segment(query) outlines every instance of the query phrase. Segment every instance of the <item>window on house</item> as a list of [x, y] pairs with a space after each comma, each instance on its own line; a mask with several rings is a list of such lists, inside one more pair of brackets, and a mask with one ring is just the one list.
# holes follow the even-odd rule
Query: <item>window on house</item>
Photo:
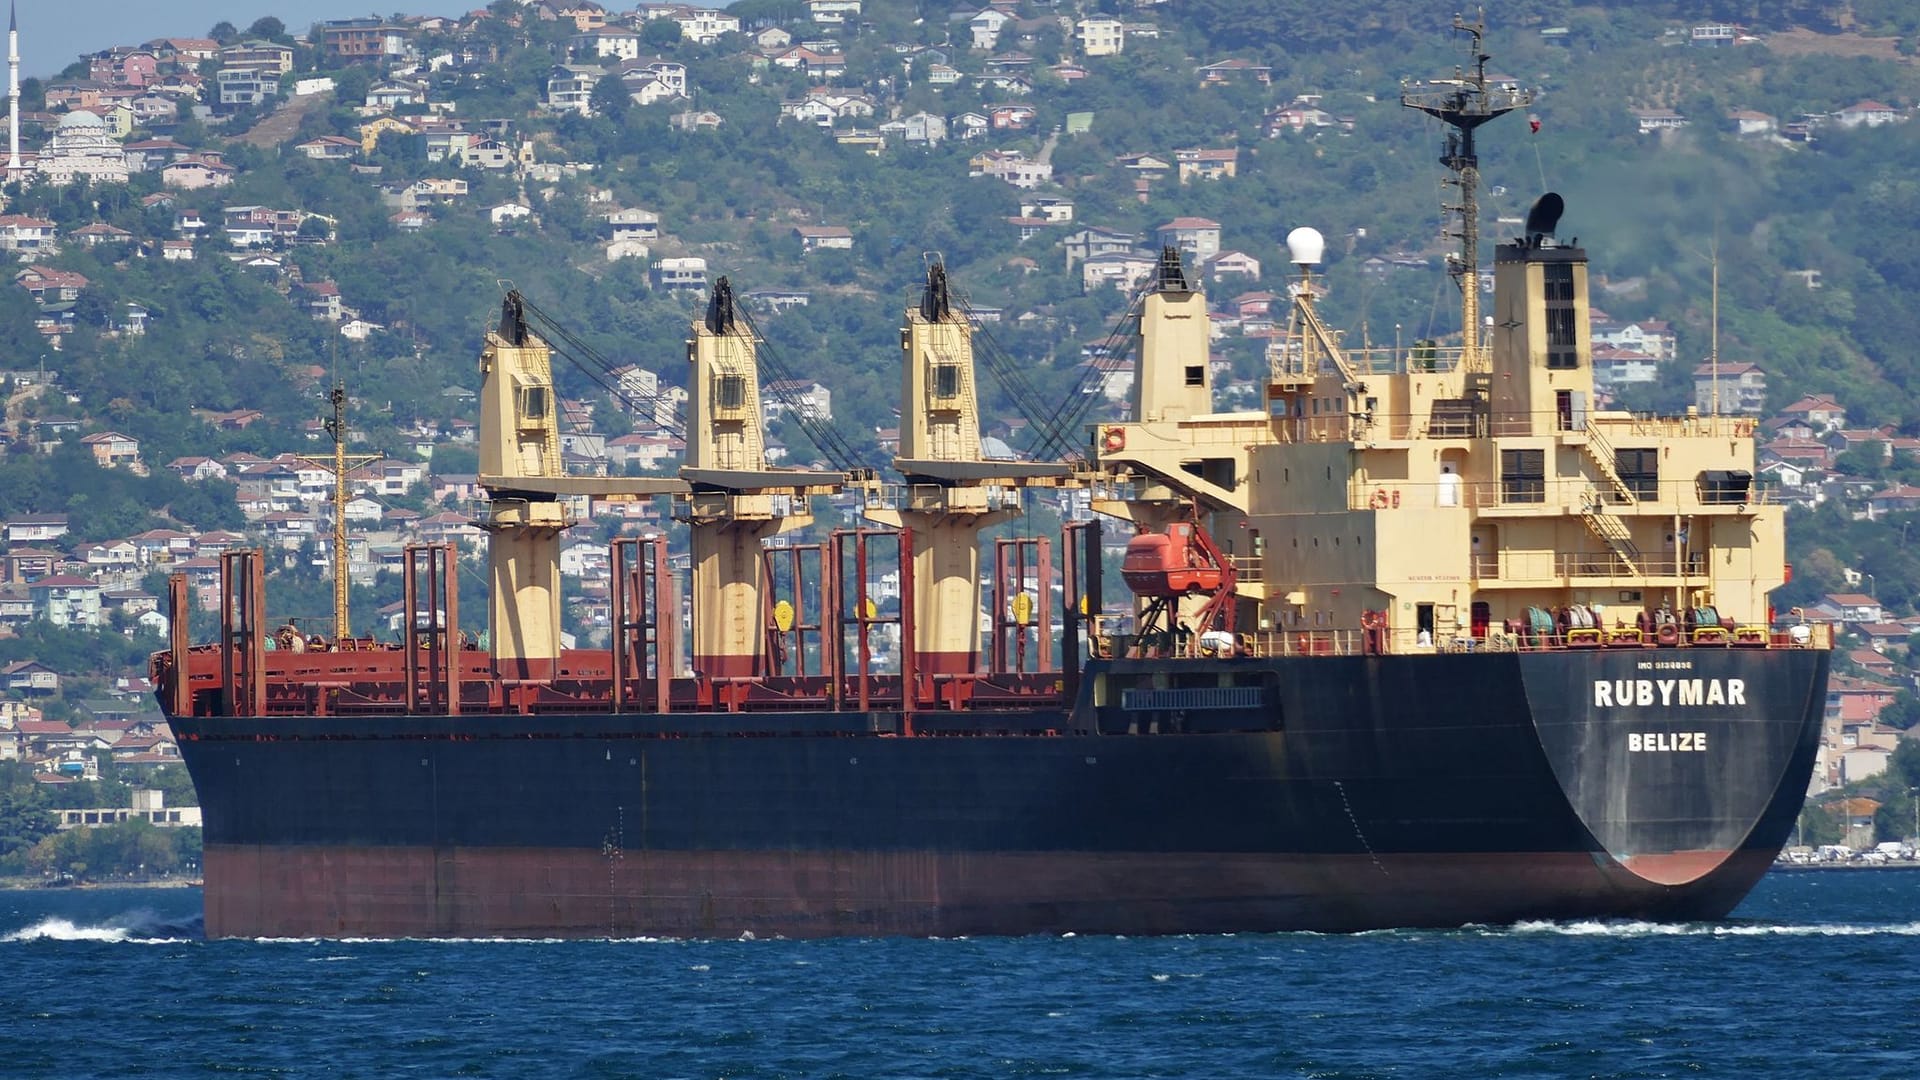
[[1544, 450], [1502, 450], [1501, 455], [1501, 498], [1504, 503], [1544, 503], [1545, 496]]

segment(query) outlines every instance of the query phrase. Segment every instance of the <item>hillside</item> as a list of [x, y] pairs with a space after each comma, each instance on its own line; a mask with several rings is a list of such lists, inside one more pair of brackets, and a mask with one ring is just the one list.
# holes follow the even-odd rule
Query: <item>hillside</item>
[[[31, 269], [0, 301], [0, 337], [20, 385], [55, 384], [9, 405], [0, 516], [61, 511], [79, 540], [121, 538], [142, 527], [240, 528], [277, 509], [244, 482], [276, 455], [312, 451], [328, 383], [343, 378], [361, 446], [445, 476], [472, 468], [459, 438], [479, 335], [511, 282], [570, 329], [582, 351], [673, 388], [701, 290], [668, 288], [672, 275], [732, 279], [785, 371], [830, 392], [835, 426], [872, 462], [892, 415], [899, 310], [936, 253], [981, 317], [987, 349], [1034, 388], [1024, 400], [987, 386], [991, 413], [1042, 422], [1088, 380], [1085, 366], [1126, 310], [1128, 285], [1161, 239], [1179, 239], [1208, 283], [1235, 401], [1249, 401], [1272, 334], [1257, 299], [1284, 279], [1286, 231], [1311, 224], [1330, 237], [1323, 312], [1354, 341], [1409, 341], [1458, 333], [1452, 287], [1442, 271], [1440, 131], [1397, 101], [1403, 77], [1444, 75], [1467, 61], [1445, 5], [1411, 1], [1334, 14], [1291, 1], [962, 6], [870, 0], [743, 0], [722, 11], [500, 0], [468, 16], [345, 20], [292, 36], [275, 21], [105, 51], [26, 91], [25, 109], [44, 127], [83, 111], [100, 117], [127, 175], [10, 184], [1, 244]], [[1732, 27], [1716, 3], [1511, 4], [1487, 37], [1495, 77], [1533, 90], [1534, 107], [1483, 132], [1485, 234], [1506, 235], [1543, 189], [1567, 196], [1563, 228], [1591, 250], [1610, 349], [1645, 330], [1660, 347], [1636, 366], [1610, 355], [1610, 393], [1623, 408], [1677, 410], [1696, 401], [1696, 367], [1708, 359], [1717, 260], [1720, 361], [1765, 373], [1740, 405], [1763, 417], [1809, 394], [1833, 394], [1852, 426], [1888, 441], [1920, 429], [1917, 221], [1920, 214], [1916, 16], [1898, 3], [1785, 4], [1767, 25]], [[589, 469], [671, 467], [655, 450], [604, 450], [631, 433], [665, 453], [651, 410], [615, 398], [605, 375], [564, 370]], [[144, 471], [94, 469], [79, 445], [47, 458], [30, 452], [109, 431], [131, 442]], [[47, 169], [83, 131], [27, 134]], [[775, 431], [795, 461], [817, 454], [802, 430], [782, 422]], [[424, 482], [393, 505], [424, 516], [438, 510]], [[1019, 447], [1021, 423], [997, 429]]]

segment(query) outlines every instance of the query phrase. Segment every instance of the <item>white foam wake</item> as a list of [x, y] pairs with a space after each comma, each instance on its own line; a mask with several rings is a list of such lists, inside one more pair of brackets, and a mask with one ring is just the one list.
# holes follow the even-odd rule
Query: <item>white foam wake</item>
[[1920, 936], [1920, 922], [1877, 924], [1864, 923], [1806, 924], [1737, 923], [1721, 924], [1583, 920], [1570, 922], [1524, 921], [1503, 929], [1486, 928], [1487, 933], [1540, 933], [1573, 936], [1640, 937], [1671, 936], [1796, 936], [1819, 937], [1892, 936]]
[[186, 918], [164, 918], [149, 910], [139, 909], [93, 924], [81, 924], [64, 917], [50, 916], [18, 930], [0, 936], [0, 942], [11, 943], [46, 941], [130, 942], [141, 944], [166, 944], [196, 940], [201, 937], [200, 917], [196, 915]]
[[125, 927], [91, 926], [78, 925], [67, 919], [56, 917], [49, 917], [37, 923], [1, 937], [0, 941], [11, 943], [42, 940], [118, 942], [128, 940], [131, 931]]

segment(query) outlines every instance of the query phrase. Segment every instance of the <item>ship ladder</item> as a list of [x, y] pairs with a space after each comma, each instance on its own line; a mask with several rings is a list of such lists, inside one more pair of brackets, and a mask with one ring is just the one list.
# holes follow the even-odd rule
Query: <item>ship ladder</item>
[[1637, 494], [1618, 472], [1615, 465], [1617, 455], [1611, 444], [1589, 420], [1585, 430], [1586, 439], [1581, 446], [1598, 473], [1605, 479], [1623, 503], [1631, 505], [1637, 503]]
[[1588, 530], [1604, 542], [1624, 567], [1624, 576], [1639, 577], [1638, 561], [1641, 553], [1632, 540], [1630, 530], [1620, 518], [1608, 512], [1595, 502], [1584, 509], [1581, 516]]

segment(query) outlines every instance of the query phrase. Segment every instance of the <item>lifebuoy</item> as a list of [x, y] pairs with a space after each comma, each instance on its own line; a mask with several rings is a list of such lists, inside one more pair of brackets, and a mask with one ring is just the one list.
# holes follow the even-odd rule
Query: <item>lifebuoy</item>
[[1109, 453], [1117, 452], [1124, 449], [1126, 444], [1126, 438], [1124, 429], [1119, 427], [1108, 427], [1104, 433], [1102, 443], [1104, 450]]
[[1375, 510], [1387, 509], [1390, 504], [1391, 499], [1385, 488], [1375, 489], [1370, 502], [1371, 508]]

